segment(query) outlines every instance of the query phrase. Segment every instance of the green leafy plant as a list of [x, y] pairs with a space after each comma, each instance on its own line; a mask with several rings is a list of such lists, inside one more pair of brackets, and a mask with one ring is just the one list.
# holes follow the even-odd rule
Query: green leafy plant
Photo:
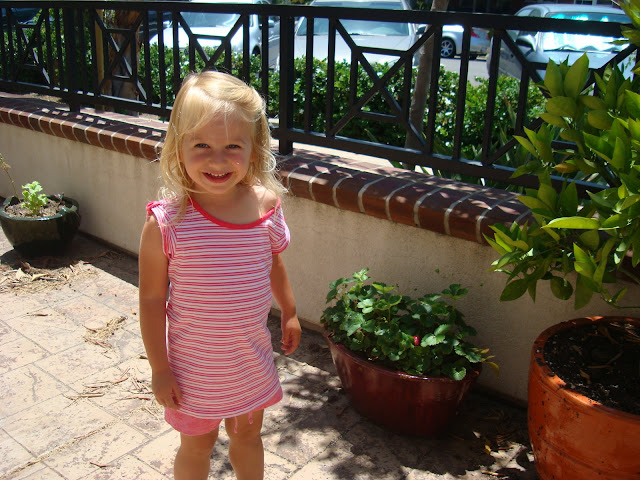
[[[444, 375], [460, 381], [475, 364], [486, 362], [497, 370], [497, 365], [489, 361], [488, 349], [480, 349], [465, 339], [476, 334], [476, 330], [464, 322], [462, 313], [455, 308], [456, 301], [467, 294], [467, 289], [461, 288], [459, 284], [452, 285], [439, 294], [428, 294], [416, 299], [395, 293], [396, 288], [379, 282], [368, 282], [368, 268], [353, 273], [352, 278], [341, 278], [331, 283], [326, 303], [335, 302], [324, 310], [321, 321], [334, 342], [344, 345], [348, 349], [375, 363], [414, 375], [433, 376]], [[449, 303], [442, 298], [449, 298]]]
[[[494, 238], [485, 238], [502, 256], [492, 264], [492, 269], [510, 275], [500, 300], [513, 300], [528, 292], [535, 301], [537, 281], [549, 281], [553, 294], [560, 299], [574, 298], [574, 307], [578, 309], [588, 304], [596, 293], [607, 303], [618, 306], [627, 289], [619, 286], [612, 292], [608, 286], [617, 282], [621, 275], [638, 284], [640, 279], [632, 270], [640, 262], [640, 77], [640, 62], [634, 68], [636, 75], [633, 79], [626, 78], [619, 67], [608, 68], [604, 76], [595, 75], [597, 90], [585, 88], [589, 73], [589, 59], [584, 55], [572, 65], [549, 62], [543, 86], [549, 94], [544, 113], [540, 115], [543, 123], [537, 131], [526, 130], [526, 137], [516, 137], [530, 155], [530, 160], [516, 170], [515, 175], [534, 172], [539, 178], [539, 189], [529, 189], [519, 199], [532, 211], [533, 219], [523, 225], [493, 225]], [[623, 28], [622, 32], [632, 44], [640, 45], [640, 0], [623, 0], [620, 5], [632, 21], [633, 29]], [[588, 192], [588, 198], [581, 200], [575, 183], [568, 178], [577, 174], [601, 184], [606, 188]], [[552, 174], [565, 177], [559, 188], [551, 179]]]
[[[40, 208], [46, 206], [48, 202], [48, 199], [46, 195], [40, 193], [43, 189], [39, 182], [33, 181], [22, 186], [22, 191], [23, 199], [21, 202], [30, 212], [34, 217], [39, 215]], [[4, 171], [8, 177], [12, 185], [16, 198], [18, 198], [18, 193], [16, 189], [14, 181], [10, 173], [9, 174], [10, 165], [5, 162], [2, 154], [0, 154], [0, 166]]]
[[43, 189], [39, 182], [33, 181], [22, 186], [23, 202], [22, 202], [30, 211], [33, 216], [38, 216], [41, 208], [47, 205], [48, 199], [46, 195], [40, 193]]

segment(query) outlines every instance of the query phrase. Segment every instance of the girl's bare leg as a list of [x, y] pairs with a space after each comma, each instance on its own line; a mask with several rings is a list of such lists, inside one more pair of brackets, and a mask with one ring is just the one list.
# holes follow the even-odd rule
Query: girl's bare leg
[[175, 480], [207, 480], [210, 469], [210, 458], [216, 441], [218, 436], [218, 428], [206, 434], [197, 436], [188, 436], [181, 433], [181, 444], [176, 456], [174, 466], [174, 476]]
[[237, 480], [263, 480], [264, 476], [264, 452], [261, 435], [261, 431], [263, 419], [263, 410], [253, 412], [253, 422], [249, 424], [249, 414], [243, 415], [237, 418], [237, 429], [235, 424], [236, 418], [225, 419], [225, 427], [230, 439], [229, 448], [229, 458], [237, 478]]

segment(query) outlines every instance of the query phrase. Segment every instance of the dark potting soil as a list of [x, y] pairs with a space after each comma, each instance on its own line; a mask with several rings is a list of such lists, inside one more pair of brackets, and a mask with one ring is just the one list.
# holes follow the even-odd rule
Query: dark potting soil
[[[58, 213], [63, 206], [70, 206], [65, 202], [49, 199], [48, 204], [41, 208], [37, 217], [45, 217], [52, 216]], [[10, 205], [5, 208], [5, 212], [10, 216], [23, 218], [26, 217], [34, 217], [29, 209], [22, 203], [19, 203], [14, 205]]]
[[625, 323], [613, 323], [605, 325], [584, 325], [560, 332], [549, 338], [544, 347], [544, 357], [549, 368], [566, 383], [567, 387], [603, 405], [640, 416], [640, 327]]

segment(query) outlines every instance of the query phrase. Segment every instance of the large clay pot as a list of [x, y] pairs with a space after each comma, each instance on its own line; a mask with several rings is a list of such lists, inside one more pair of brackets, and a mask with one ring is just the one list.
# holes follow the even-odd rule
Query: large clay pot
[[434, 435], [445, 429], [455, 415], [462, 400], [480, 373], [480, 364], [475, 372], [470, 372], [462, 381], [454, 381], [447, 377], [427, 377], [411, 375], [376, 365], [353, 354], [342, 345], [334, 343], [330, 337], [325, 336], [329, 345], [332, 357], [342, 384], [355, 410], [367, 418], [393, 432], [405, 435], [426, 436]]
[[0, 208], [0, 223], [6, 237], [13, 247], [24, 256], [31, 257], [46, 255], [59, 255], [64, 253], [68, 248], [79, 227], [80, 221], [79, 208], [78, 203], [73, 199], [65, 196], [61, 199], [68, 205], [55, 215], [46, 217], [14, 217], [5, 213], [5, 207], [20, 202], [16, 197], [8, 197]]
[[559, 332], [576, 326], [597, 322], [627, 321], [640, 325], [640, 320], [620, 317], [585, 317], [558, 324], [542, 332], [535, 342], [531, 354], [528, 389], [528, 429], [535, 457], [536, 468], [541, 480], [638, 480], [640, 476], [640, 416], [609, 408], [570, 389], [546, 364], [543, 353], [545, 344], [550, 337]]

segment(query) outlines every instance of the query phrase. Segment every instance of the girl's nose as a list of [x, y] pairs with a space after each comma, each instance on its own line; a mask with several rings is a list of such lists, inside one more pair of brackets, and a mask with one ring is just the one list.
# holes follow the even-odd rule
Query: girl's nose
[[225, 156], [223, 151], [219, 151], [215, 150], [211, 153], [209, 160], [212, 163], [220, 164], [222, 163], [226, 163], [226, 156]]

